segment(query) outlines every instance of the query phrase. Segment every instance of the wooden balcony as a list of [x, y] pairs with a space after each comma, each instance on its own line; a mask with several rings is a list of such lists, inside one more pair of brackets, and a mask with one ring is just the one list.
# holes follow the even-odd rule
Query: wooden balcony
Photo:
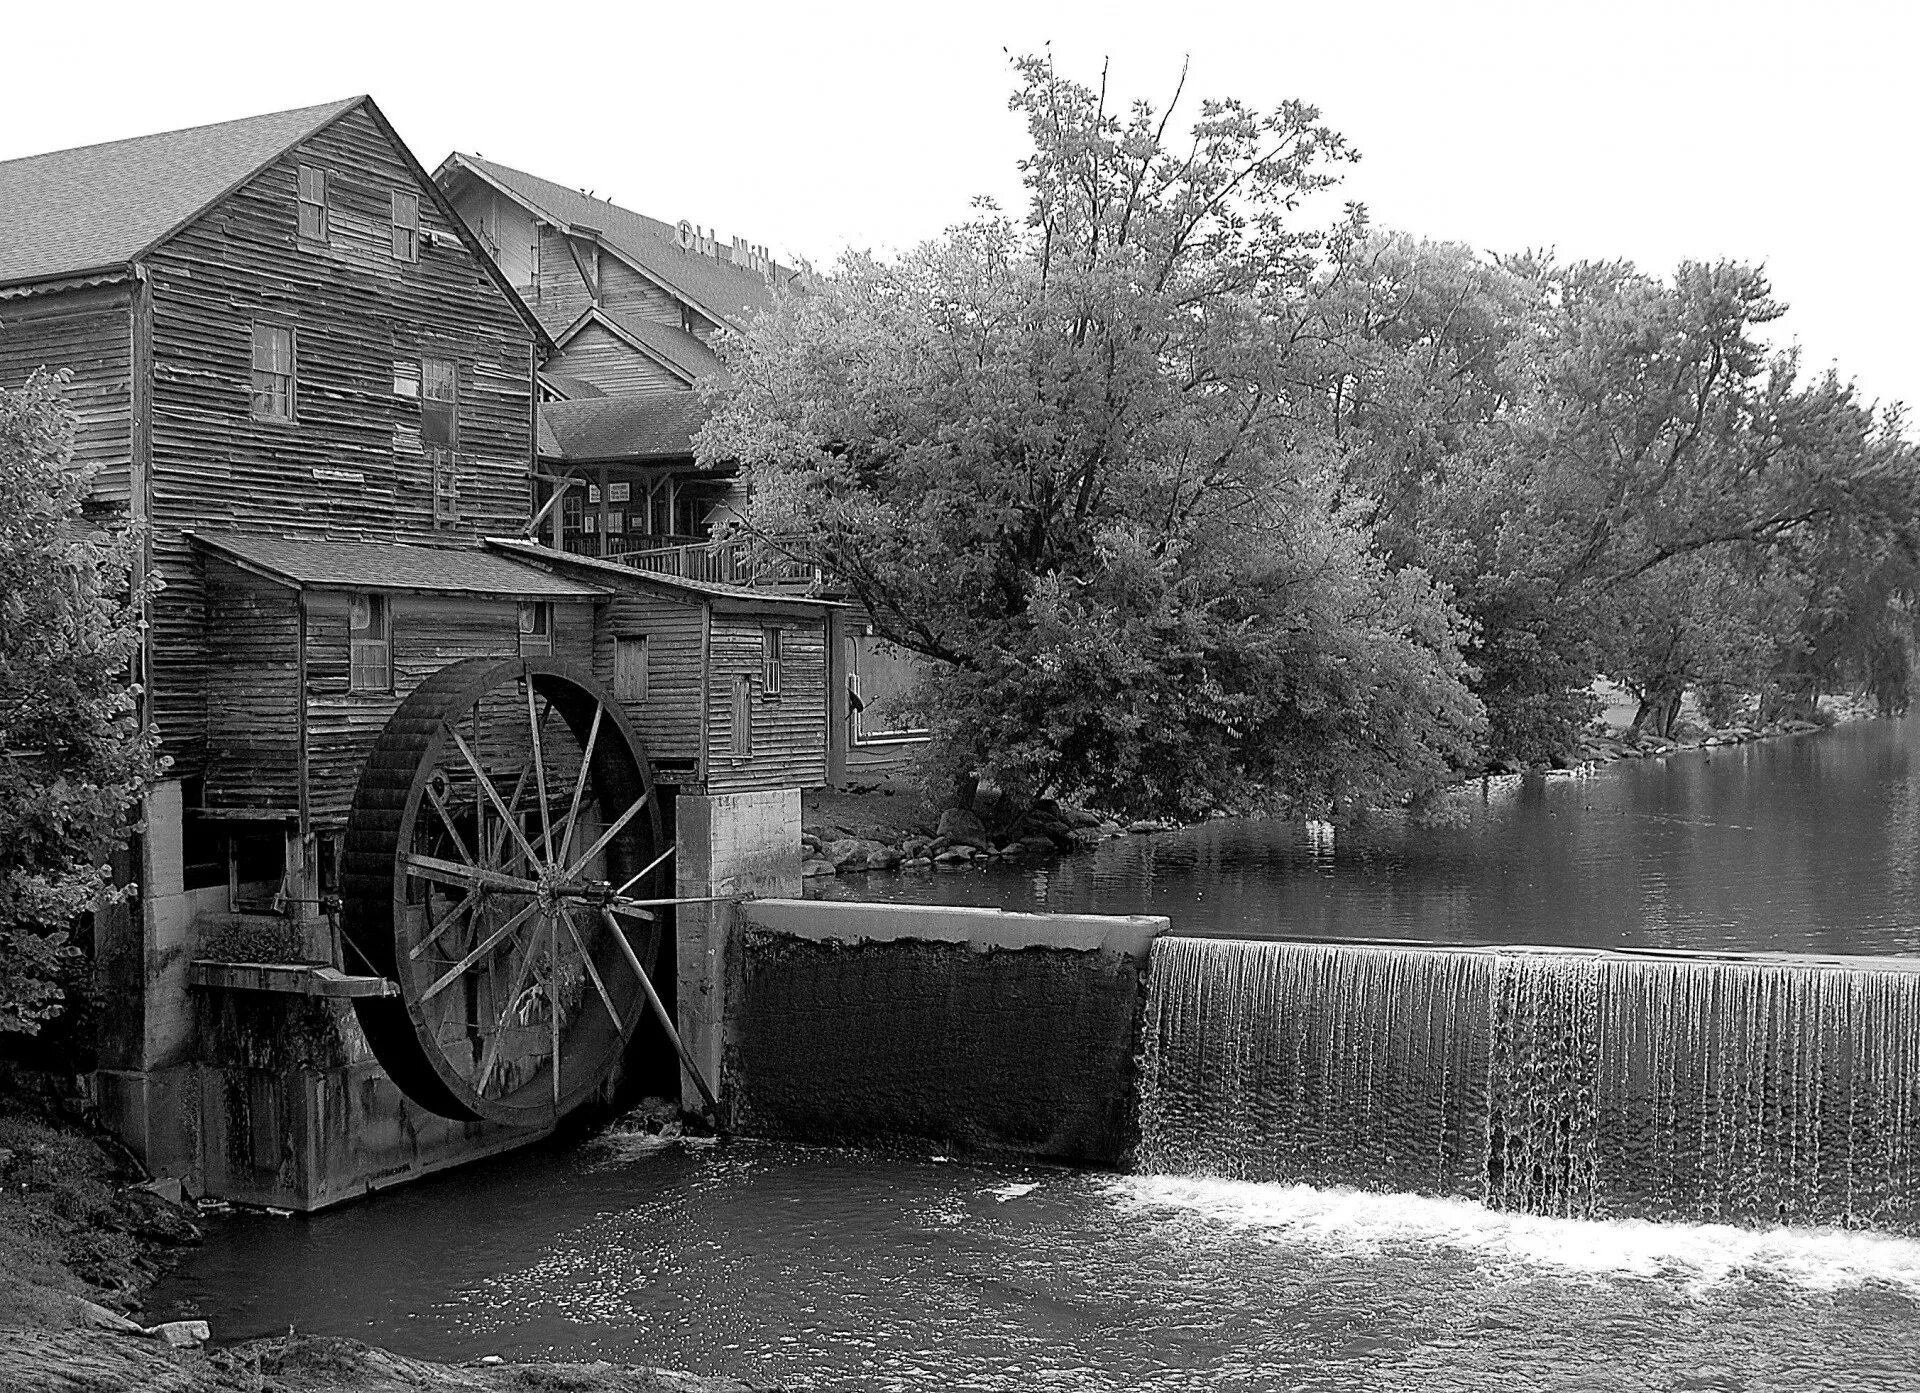
[[798, 594], [816, 594], [822, 586], [819, 569], [797, 559], [780, 546], [779, 539], [746, 538], [720, 539], [654, 534], [629, 534], [608, 539], [607, 555], [637, 569], [694, 580]]

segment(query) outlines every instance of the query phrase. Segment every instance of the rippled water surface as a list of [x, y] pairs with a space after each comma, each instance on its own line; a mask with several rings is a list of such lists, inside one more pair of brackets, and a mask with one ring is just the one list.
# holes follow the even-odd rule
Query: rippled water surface
[[1495, 1214], [1463, 1202], [1267, 1185], [970, 1166], [748, 1143], [647, 1148], [614, 1139], [507, 1159], [309, 1220], [236, 1216], [158, 1293], [152, 1307], [205, 1313], [223, 1338], [301, 1330], [350, 1335], [423, 1356], [612, 1357], [785, 1382], [799, 1388], [907, 1389], [1700, 1390], [1913, 1389], [1920, 1380], [1920, 1243], [1874, 1235], [1552, 1220]]
[[812, 886], [830, 897], [994, 905], [1002, 908], [1169, 915], [1177, 933], [1240, 936], [1287, 935], [1848, 953], [1920, 953], [1920, 718], [1857, 723], [1821, 733], [1611, 765], [1582, 774], [1493, 778], [1467, 785], [1425, 821], [1396, 812], [1353, 830], [1266, 821], [1234, 821], [1104, 843], [1095, 853], [1038, 866], [850, 876]]

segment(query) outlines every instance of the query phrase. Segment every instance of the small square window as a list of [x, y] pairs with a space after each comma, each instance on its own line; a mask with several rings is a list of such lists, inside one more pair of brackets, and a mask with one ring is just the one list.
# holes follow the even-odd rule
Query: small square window
[[390, 628], [390, 611], [386, 596], [362, 592], [352, 596], [349, 612], [350, 667], [349, 686], [352, 692], [385, 693], [392, 691], [392, 674]]
[[451, 451], [458, 448], [458, 365], [452, 359], [422, 358], [421, 420], [420, 432], [423, 446], [431, 449], [436, 447]]
[[770, 697], [780, 695], [782, 690], [783, 664], [783, 631], [778, 628], [771, 627], [763, 629], [762, 676], [762, 694]]
[[535, 601], [529, 602], [523, 601], [518, 604], [519, 652], [524, 656], [549, 656], [551, 651], [552, 608], [550, 602]]
[[251, 393], [252, 415], [261, 420], [294, 420], [296, 411], [296, 374], [294, 334], [290, 327], [255, 322], [251, 328]]
[[420, 201], [418, 193], [394, 191], [392, 195], [391, 228], [391, 247], [393, 258], [405, 262], [417, 262], [419, 257]]
[[328, 176], [326, 170], [301, 164], [298, 168], [298, 235], [303, 241], [326, 242], [329, 236], [329, 223], [327, 199]]

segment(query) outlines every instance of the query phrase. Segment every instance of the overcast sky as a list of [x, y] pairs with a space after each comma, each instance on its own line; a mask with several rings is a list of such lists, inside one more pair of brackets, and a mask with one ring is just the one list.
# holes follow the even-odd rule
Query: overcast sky
[[1913, 269], [1920, 7], [1893, 3], [1670, 0], [1666, 3], [1293, 3], [1108, 5], [974, 0], [929, 4], [594, 3], [430, 4], [225, 5], [174, 3], [6, 6], [7, 79], [0, 83], [0, 159], [370, 92], [430, 170], [451, 149], [480, 153], [672, 221], [683, 217], [824, 264], [846, 246], [904, 247], [963, 217], [975, 193], [1017, 207], [1021, 125], [1006, 111], [1010, 55], [1050, 45], [1065, 74], [1093, 82], [1106, 60], [1113, 93], [1164, 100], [1190, 57], [1189, 96], [1231, 95], [1263, 107], [1293, 96], [1311, 102], [1364, 153], [1345, 183], [1383, 225], [1499, 251], [1553, 245], [1566, 257], [1622, 256], [1662, 270], [1687, 257], [1763, 261], [1790, 311], [1775, 337], [1802, 343], [1810, 369], [1836, 362], [1871, 398], [1920, 401], [1920, 295]]

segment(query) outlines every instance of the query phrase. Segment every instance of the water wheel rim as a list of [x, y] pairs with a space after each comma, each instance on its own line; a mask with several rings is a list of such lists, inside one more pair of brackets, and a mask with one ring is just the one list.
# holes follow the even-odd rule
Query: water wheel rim
[[[663, 841], [660, 805], [642, 744], [616, 701], [585, 673], [549, 659], [474, 659], [436, 672], [400, 705], [368, 759], [350, 816], [345, 873], [347, 938], [369, 967], [398, 981], [400, 997], [356, 1003], [370, 1046], [393, 1080], [414, 1100], [443, 1116], [535, 1127], [550, 1125], [604, 1085], [646, 1007], [625, 950], [597, 920], [598, 891], [584, 892], [579, 871], [599, 855], [610, 869], [627, 871], [653, 861]], [[528, 836], [510, 805], [499, 820], [515, 855], [503, 858], [467, 844], [437, 865], [422, 866], [421, 830], [439, 821], [458, 840], [432, 781], [448, 767], [467, 766], [481, 784], [486, 760], [460, 750], [459, 721], [504, 689], [525, 702], [540, 751], [539, 721], [558, 714], [583, 753], [560, 847], [552, 846], [553, 787], [545, 787], [539, 801], [540, 820]], [[522, 880], [521, 885], [491, 885], [507, 914], [490, 918], [486, 929], [518, 956], [515, 978], [543, 978], [552, 1053], [563, 1061], [537, 1088], [529, 1076], [513, 1087], [494, 1087], [497, 1062], [469, 1040], [454, 1049], [447, 1012], [436, 1004], [462, 979], [444, 955], [418, 952], [423, 916], [431, 925], [434, 881], [464, 882], [463, 899], [478, 879]], [[622, 809], [623, 826], [606, 829], [586, 854], [576, 844], [585, 787], [599, 803]], [[522, 857], [577, 894], [548, 896], [548, 906], [506, 923], [540, 895], [507, 867]], [[562, 965], [572, 958], [578, 980], [562, 981]], [[492, 1034], [497, 1041], [507, 1028], [496, 1012]], [[526, 983], [509, 981], [507, 1005]], [[649, 926], [633, 913], [628, 922], [643, 933]], [[562, 1019], [561, 988], [571, 997]], [[488, 801], [508, 801], [495, 786]], [[576, 865], [552, 866], [560, 854]], [[543, 768], [535, 779], [551, 785]]]

